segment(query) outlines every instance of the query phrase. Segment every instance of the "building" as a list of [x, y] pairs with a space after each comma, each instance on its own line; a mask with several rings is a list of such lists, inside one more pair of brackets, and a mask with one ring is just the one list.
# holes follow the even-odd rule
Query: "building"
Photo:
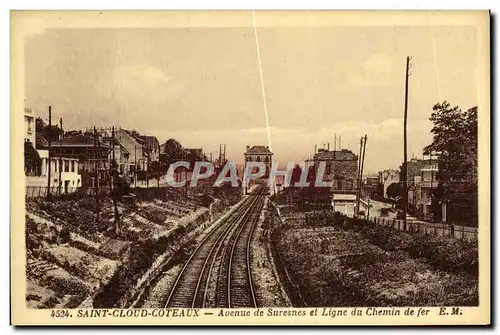
[[379, 172], [379, 179], [380, 183], [383, 187], [383, 196], [384, 198], [388, 198], [387, 190], [391, 184], [398, 183], [400, 182], [400, 173], [398, 170], [388, 169], [389, 170], [384, 170]]
[[26, 108], [25, 106], [24, 111], [24, 140], [30, 142], [34, 145], [36, 141], [36, 133], [35, 118], [34, 111], [30, 108]]
[[[82, 179], [78, 169], [79, 158], [67, 155], [55, 148], [51, 147], [51, 159], [49, 164], [49, 144], [42, 134], [36, 134], [35, 117], [35, 112], [30, 108], [25, 108], [24, 112], [25, 122], [25, 163], [26, 187], [35, 187], [42, 188], [51, 187], [53, 193], [70, 193], [76, 191], [76, 189], [82, 186]], [[27, 156], [37, 163], [28, 168], [26, 165]], [[44, 189], [43, 194], [47, 194]], [[49, 170], [50, 172], [50, 181], [49, 178]], [[57, 155], [55, 150], [58, 150]], [[55, 143], [60, 141], [50, 143]]]
[[417, 179], [415, 183], [415, 194], [416, 192], [415, 200], [416, 208], [418, 215], [426, 219], [433, 219], [431, 214], [432, 196], [433, 191], [438, 187], [438, 182], [437, 178], [438, 170], [438, 160], [436, 156], [431, 155], [426, 158], [422, 160], [422, 166], [420, 170], [420, 175]]
[[319, 167], [321, 162], [326, 162], [323, 181], [333, 183], [331, 190], [331, 203], [334, 211], [338, 211], [347, 214], [354, 214], [355, 208], [357, 188], [358, 160], [358, 156], [348, 149], [336, 150], [331, 151], [320, 148], [313, 158], [314, 166], [314, 175], [317, 176], [319, 172]]
[[364, 181], [362, 187], [363, 185], [363, 196], [368, 196], [371, 198], [382, 195], [382, 186], [380, 183], [380, 179], [378, 175], [376, 176], [367, 176]]
[[134, 162], [132, 161], [131, 154], [126, 149], [116, 138], [110, 137], [106, 137], [102, 140], [109, 145], [111, 149], [108, 158], [110, 161], [114, 159], [117, 165], [117, 172], [119, 176], [125, 180], [131, 185], [134, 181]]
[[[96, 178], [99, 182], [99, 186], [108, 186], [109, 182], [109, 171], [110, 165], [109, 154], [111, 149], [108, 143], [104, 142], [102, 138], [91, 133], [77, 133], [67, 136], [60, 140], [51, 142], [51, 156], [54, 161], [68, 159], [69, 166], [63, 163], [62, 168], [62, 172], [72, 172], [81, 175], [81, 186], [88, 187], [96, 187]], [[72, 176], [76, 179], [76, 175], [63, 175], [67, 178]]]
[[160, 144], [157, 138], [153, 136], [140, 136], [143, 140], [144, 145], [149, 154], [149, 156], [150, 162], [159, 161], [160, 155]]
[[[251, 147], [249, 146], [246, 147], [246, 152], [244, 153], [245, 165], [245, 171], [246, 169], [246, 164], [250, 162], [264, 162], [266, 169], [264, 176], [256, 180], [252, 180], [247, 186], [251, 186], [253, 184], [267, 184], [269, 178], [272, 165], [272, 161], [273, 153], [270, 151], [268, 146], [256, 145]], [[246, 184], [245, 177], [247, 176], [243, 175], [244, 184]], [[256, 172], [254, 169], [253, 173]]]

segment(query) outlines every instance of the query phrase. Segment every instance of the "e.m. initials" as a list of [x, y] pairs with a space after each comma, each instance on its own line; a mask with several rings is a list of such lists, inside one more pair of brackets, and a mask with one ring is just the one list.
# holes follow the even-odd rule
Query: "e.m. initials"
[[443, 307], [441, 307], [439, 313], [439, 315], [462, 315], [463, 313], [461, 308], [457, 307], [452, 307], [451, 309], [451, 313], [448, 312], [449, 308]]

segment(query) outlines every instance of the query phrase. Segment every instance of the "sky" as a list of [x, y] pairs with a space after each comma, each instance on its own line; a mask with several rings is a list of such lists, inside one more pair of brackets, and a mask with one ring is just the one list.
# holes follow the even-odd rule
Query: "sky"
[[91, 126], [119, 126], [157, 137], [161, 143], [173, 137], [186, 147], [200, 148], [216, 157], [220, 143], [226, 143], [228, 159], [241, 163], [246, 145], [269, 145], [274, 153], [274, 160], [281, 162], [305, 160], [313, 154], [315, 144], [334, 147], [334, 134], [341, 135], [341, 146], [358, 153], [360, 136], [367, 135], [365, 171], [371, 173], [384, 169], [399, 167], [403, 159], [403, 118], [406, 56], [412, 56], [408, 106], [408, 155], [422, 156], [422, 148], [432, 141], [430, 117], [434, 103], [445, 100], [464, 109], [477, 105], [476, 77], [478, 65], [476, 26], [389, 26], [312, 26], [259, 26], [257, 46], [254, 27], [124, 28], [78, 28], [48, 29], [25, 38], [25, 80], [26, 104], [46, 120], [48, 116], [47, 106], [51, 105], [55, 122], [62, 116], [65, 129], [84, 129]]

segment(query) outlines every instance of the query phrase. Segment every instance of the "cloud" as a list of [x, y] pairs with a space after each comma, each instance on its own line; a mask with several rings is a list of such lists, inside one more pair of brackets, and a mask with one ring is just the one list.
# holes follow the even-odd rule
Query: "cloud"
[[127, 101], [131, 101], [140, 99], [142, 104], [146, 106], [152, 104], [158, 104], [173, 96], [178, 95], [179, 92], [178, 87], [175, 87], [172, 77], [167, 76], [164, 72], [157, 68], [152, 66], [141, 65], [119, 66], [112, 72], [111, 77], [103, 80], [97, 86], [101, 93], [114, 98]]
[[[312, 157], [315, 143], [320, 148], [330, 142], [330, 149], [334, 148], [334, 134], [341, 135], [343, 148], [349, 149], [358, 154], [360, 136], [368, 135], [365, 169], [367, 173], [389, 168], [398, 168], [402, 161], [403, 147], [403, 120], [399, 118], [391, 118], [372, 124], [362, 121], [348, 121], [326, 125], [320, 129], [310, 130], [299, 128], [288, 128], [270, 127], [272, 146], [275, 160], [282, 162], [292, 161], [296, 162]], [[227, 158], [242, 163], [246, 145], [268, 145], [267, 130], [265, 126], [239, 129], [221, 129], [211, 130], [201, 129], [189, 131], [179, 129], [166, 133], [160, 129], [150, 131], [163, 142], [170, 137], [177, 138], [185, 147], [199, 147], [203, 145], [204, 151], [218, 155], [219, 144], [227, 143]], [[409, 123], [409, 133], [408, 152], [410, 158], [413, 154], [420, 155], [424, 146], [431, 142], [430, 123], [425, 121]]]
[[382, 88], [393, 85], [400, 82], [401, 74], [395, 70], [400, 68], [400, 59], [397, 59], [385, 53], [377, 53], [368, 58], [360, 69], [359, 73], [354, 73], [347, 82], [349, 86], [353, 88], [366, 87], [371, 87]]

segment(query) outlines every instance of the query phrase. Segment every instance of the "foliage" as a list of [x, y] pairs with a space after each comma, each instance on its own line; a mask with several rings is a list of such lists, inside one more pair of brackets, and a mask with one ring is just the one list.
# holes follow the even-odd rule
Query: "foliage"
[[61, 135], [65, 132], [57, 125], [52, 124], [49, 128], [49, 125], [45, 123], [43, 119], [39, 117], [37, 117], [35, 122], [36, 126], [36, 132], [37, 134], [41, 134], [46, 140], [51, 142], [59, 139], [60, 135]]
[[158, 185], [156, 186], [160, 187], [159, 183], [161, 176], [166, 174], [168, 169], [168, 167], [166, 163], [158, 161], [153, 161], [149, 166], [149, 168], [150, 176], [156, 179], [157, 179]]
[[[413, 243], [404, 236], [393, 236], [383, 229], [377, 246], [372, 245], [372, 239], [378, 239], [376, 232], [368, 228], [368, 232], [374, 235], [368, 240], [364, 232], [339, 230], [340, 226], [339, 227], [293, 228], [279, 231], [274, 240], [277, 248], [277, 259], [282, 262], [295, 285], [291, 291], [298, 290], [310, 306], [413, 306], [478, 305], [477, 277], [466, 272], [445, 272], [431, 268], [423, 256], [413, 257], [407, 250]], [[367, 227], [359, 222], [350, 222], [349, 226], [362, 229]], [[391, 248], [384, 248], [384, 240], [393, 238]], [[338, 224], [343, 226], [344, 222], [339, 220]]]
[[171, 164], [177, 160], [185, 158], [185, 152], [181, 144], [176, 140], [172, 138], [170, 138], [170, 139], [166, 141], [164, 148], [163, 156], [163, 162], [168, 165], [167, 166]]
[[38, 153], [31, 142], [25, 140], [24, 145], [24, 160], [25, 172], [33, 172], [41, 165], [41, 161], [40, 157]]
[[403, 197], [404, 193], [404, 188], [402, 184], [400, 183], [393, 183], [389, 185], [387, 189], [387, 197], [390, 198], [394, 199], [398, 197]]
[[464, 111], [457, 106], [453, 107], [445, 100], [443, 103], [439, 103], [434, 106], [430, 119], [435, 124], [430, 132], [434, 135], [433, 142], [423, 150], [427, 153], [439, 153], [438, 163], [439, 167], [437, 177], [440, 182], [439, 187], [435, 195], [442, 201], [458, 201], [462, 202], [466, 201], [477, 202], [477, 196], [477, 114], [478, 110], [477, 106]]

